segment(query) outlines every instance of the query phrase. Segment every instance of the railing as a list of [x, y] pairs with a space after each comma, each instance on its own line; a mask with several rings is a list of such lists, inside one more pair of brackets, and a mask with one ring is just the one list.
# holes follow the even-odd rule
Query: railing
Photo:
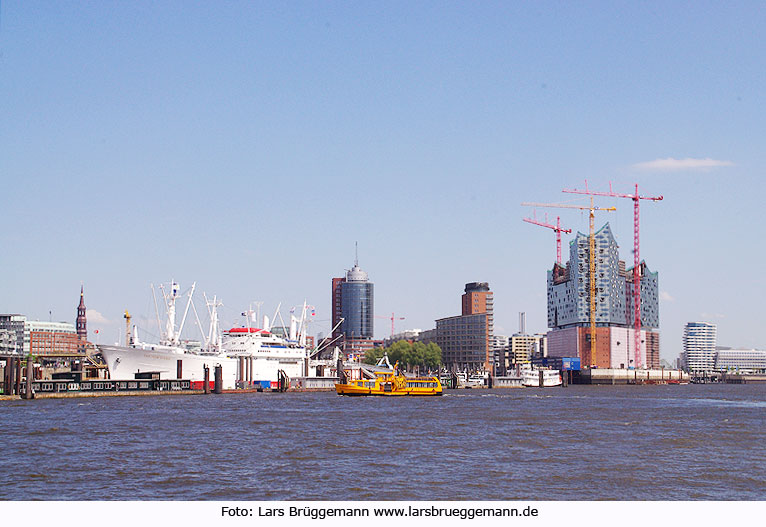
[[68, 379], [58, 380], [40, 380], [32, 382], [32, 389], [37, 393], [87, 392], [108, 392], [131, 391], [179, 391], [191, 389], [190, 380], [131, 380], [127, 381], [113, 380], [91, 380], [79, 382]]

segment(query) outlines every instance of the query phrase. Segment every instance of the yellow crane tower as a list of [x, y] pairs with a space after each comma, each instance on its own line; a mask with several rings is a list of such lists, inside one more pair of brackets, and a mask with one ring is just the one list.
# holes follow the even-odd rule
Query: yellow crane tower
[[607, 211], [611, 212], [616, 211], [616, 207], [609, 207], [605, 208], [595, 207], [593, 201], [593, 195], [590, 198], [590, 206], [584, 206], [568, 204], [540, 203], [535, 203], [525, 202], [521, 204], [525, 206], [559, 208], [570, 208], [582, 210], [589, 210], [589, 300], [590, 344], [590, 360], [592, 366], [595, 354], [596, 329], [595, 320], [595, 226], [594, 215], [595, 211]]

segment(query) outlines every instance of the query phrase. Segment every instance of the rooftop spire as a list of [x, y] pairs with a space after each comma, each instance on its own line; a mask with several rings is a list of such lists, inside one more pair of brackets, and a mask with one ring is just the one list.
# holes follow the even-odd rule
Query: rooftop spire
[[77, 334], [81, 341], [79, 347], [80, 351], [84, 351], [84, 344], [87, 339], [87, 330], [86, 307], [84, 303], [84, 286], [81, 282], [81, 292], [80, 301], [77, 310], [76, 326]]
[[359, 242], [355, 241], [355, 267], [358, 267], [358, 243]]

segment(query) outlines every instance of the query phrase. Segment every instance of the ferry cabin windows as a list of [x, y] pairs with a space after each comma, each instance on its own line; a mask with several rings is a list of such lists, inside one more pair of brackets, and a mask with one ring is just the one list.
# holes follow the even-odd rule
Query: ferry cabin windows
[[407, 383], [407, 387], [427, 388], [431, 388], [435, 387], [436, 382], [432, 381], [408, 381]]

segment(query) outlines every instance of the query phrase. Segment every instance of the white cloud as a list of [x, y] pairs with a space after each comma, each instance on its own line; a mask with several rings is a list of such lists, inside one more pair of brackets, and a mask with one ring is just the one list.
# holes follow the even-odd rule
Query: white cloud
[[673, 297], [666, 291], [662, 291], [660, 294], [660, 298], [661, 300], [670, 302], [674, 301], [674, 297]]
[[735, 165], [732, 161], [717, 160], [709, 158], [703, 158], [699, 159], [693, 158], [678, 159], [672, 158], [667, 158], [633, 164], [632, 169], [647, 171], [666, 171], [703, 170], [709, 170], [714, 168], [734, 166]]
[[94, 309], [86, 309], [86, 316], [88, 323], [107, 325], [112, 323], [98, 311]]

